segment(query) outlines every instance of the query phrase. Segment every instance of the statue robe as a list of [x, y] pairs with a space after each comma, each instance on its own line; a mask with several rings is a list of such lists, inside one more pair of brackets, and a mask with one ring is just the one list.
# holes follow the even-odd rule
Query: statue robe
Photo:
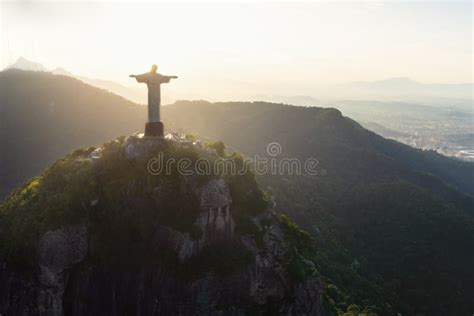
[[148, 87], [148, 122], [160, 122], [160, 116], [161, 94], [160, 85], [163, 83], [167, 83], [170, 81], [170, 77], [161, 75], [161, 74], [149, 72], [140, 75], [136, 75], [135, 78], [139, 83], [146, 83]]

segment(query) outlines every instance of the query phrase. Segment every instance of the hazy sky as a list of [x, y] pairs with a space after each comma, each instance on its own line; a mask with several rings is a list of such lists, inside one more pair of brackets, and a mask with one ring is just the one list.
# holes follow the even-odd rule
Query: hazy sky
[[127, 74], [146, 72], [152, 63], [159, 64], [159, 72], [179, 75], [180, 79], [173, 84], [173, 89], [192, 92], [199, 91], [204, 95], [209, 91], [221, 91], [224, 96], [234, 89], [248, 89], [255, 92], [272, 93], [304, 93], [312, 84], [357, 81], [368, 81], [401, 76], [424, 82], [441, 83], [472, 82], [472, 2], [440, 3], [429, 2], [413, 3], [375, 2], [345, 3], [341, 2], [288, 4], [268, 3], [205, 3], [198, 4], [176, 3], [69, 3], [24, 1], [0, 4], [1, 34], [1, 68], [5, 67], [21, 56], [40, 62], [49, 68], [62, 67], [77, 74], [131, 84]]

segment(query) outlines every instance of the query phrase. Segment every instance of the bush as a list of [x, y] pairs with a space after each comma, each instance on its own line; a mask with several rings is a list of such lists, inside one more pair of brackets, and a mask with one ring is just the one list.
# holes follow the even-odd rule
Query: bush
[[221, 157], [225, 157], [225, 144], [221, 141], [216, 141], [214, 142], [209, 142], [205, 143], [206, 146], [212, 149], [216, 150], [217, 154]]

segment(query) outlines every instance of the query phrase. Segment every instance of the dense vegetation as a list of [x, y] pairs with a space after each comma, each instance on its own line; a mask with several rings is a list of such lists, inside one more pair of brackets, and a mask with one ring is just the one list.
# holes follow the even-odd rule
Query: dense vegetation
[[[250, 215], [257, 215], [268, 206], [267, 196], [260, 190], [253, 174], [249, 171], [241, 175], [196, 175], [183, 177], [174, 163], [169, 170], [158, 175], [149, 174], [146, 162], [162, 152], [164, 160], [186, 158], [193, 162], [200, 158], [200, 152], [193, 146], [185, 147], [169, 141], [134, 160], [126, 157], [122, 148], [124, 137], [104, 144], [101, 150], [101, 158], [92, 161], [89, 156], [96, 148], [77, 150], [56, 162], [40, 176], [33, 179], [10, 195], [0, 207], [1, 238], [0, 255], [20, 267], [32, 267], [37, 260], [34, 254], [39, 237], [47, 231], [56, 229], [68, 224], [86, 223], [90, 229], [90, 258], [104, 264], [119, 262], [125, 264], [159, 261], [173, 267], [176, 263], [176, 255], [163, 253], [163, 248], [157, 248], [154, 233], [158, 225], [164, 225], [189, 234], [192, 238], [199, 239], [203, 233], [194, 224], [200, 209], [195, 190], [213, 178], [223, 176], [229, 184], [230, 193], [234, 200], [233, 207], [238, 223]], [[204, 264], [220, 253], [226, 253], [227, 247], [205, 251], [199, 258], [194, 259], [196, 267], [193, 275], [213, 269], [221, 271], [232, 271], [232, 266], [240, 261], [245, 262], [248, 255], [235, 247], [233, 255], [228, 254], [213, 262], [225, 260], [223, 264]], [[242, 160], [237, 154], [226, 158], [236, 161]], [[213, 162], [220, 157], [211, 155], [206, 157]], [[190, 270], [183, 268], [183, 273]], [[209, 256], [214, 251], [215, 255]]]
[[79, 148], [101, 144], [120, 135], [126, 135], [141, 129], [146, 116], [145, 109], [123, 98], [101, 89], [89, 86], [78, 80], [69, 77], [40, 72], [31, 72], [12, 69], [0, 73], [0, 199], [4, 197], [10, 190], [42, 172], [46, 167], [73, 150]]
[[183, 102], [165, 108], [164, 116], [176, 129], [219, 139], [252, 157], [256, 153], [266, 157], [266, 146], [275, 141], [282, 145], [282, 155], [277, 157], [318, 158], [320, 168], [328, 171], [325, 176], [261, 175], [258, 180], [265, 186], [269, 186], [276, 198], [278, 208], [314, 235], [319, 246], [315, 260], [321, 273], [327, 281], [328, 295], [343, 312], [355, 304], [361, 310], [372, 304], [376, 305], [375, 311], [384, 314], [392, 312], [426, 315], [467, 314], [474, 309], [471, 297], [474, 292], [474, 256], [470, 249], [474, 249], [473, 206], [474, 164], [445, 157], [430, 151], [417, 150], [396, 142], [388, 140], [366, 130], [334, 109], [310, 108], [264, 103], [227, 103]]

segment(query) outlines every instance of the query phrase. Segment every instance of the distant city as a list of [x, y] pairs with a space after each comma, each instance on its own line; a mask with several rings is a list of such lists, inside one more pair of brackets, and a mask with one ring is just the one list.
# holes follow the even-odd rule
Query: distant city
[[441, 98], [437, 100], [417, 99], [418, 103], [406, 101], [384, 101], [348, 100], [336, 100], [326, 101], [306, 96], [298, 96], [288, 97], [259, 95], [256, 99], [272, 102], [280, 102], [294, 105], [332, 107], [339, 109], [344, 115], [355, 120], [368, 129], [384, 137], [398, 141], [416, 148], [435, 151], [441, 154], [469, 161], [474, 161], [474, 116], [472, 99], [461, 99]]

